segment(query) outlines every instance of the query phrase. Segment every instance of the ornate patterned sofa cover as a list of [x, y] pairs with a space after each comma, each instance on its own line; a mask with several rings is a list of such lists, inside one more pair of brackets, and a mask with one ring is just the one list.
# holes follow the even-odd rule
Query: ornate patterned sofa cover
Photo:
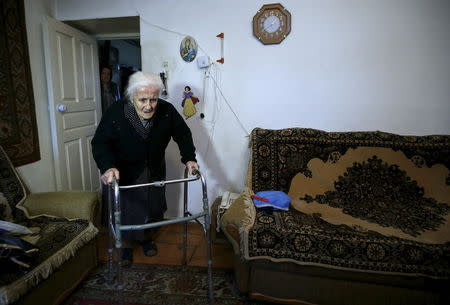
[[286, 192], [294, 199], [288, 212], [272, 212], [256, 209], [250, 204], [244, 204], [246, 219], [240, 222], [240, 257], [248, 262], [254, 260], [279, 263], [293, 263], [304, 266], [326, 267], [332, 270], [355, 271], [372, 274], [442, 279], [449, 283], [450, 276], [450, 136], [403, 136], [381, 132], [326, 132], [318, 130], [297, 128], [278, 130], [256, 129], [251, 134], [251, 160], [248, 183], [253, 192], [268, 190], [281, 190]]
[[[51, 275], [57, 268], [74, 256], [77, 251], [95, 237], [98, 231], [90, 221], [82, 219], [76, 219], [58, 218], [50, 216], [29, 216], [30, 209], [39, 214], [43, 211], [45, 205], [49, 205], [49, 210], [55, 211], [58, 205], [65, 204], [63, 216], [80, 215], [91, 217], [97, 201], [97, 196], [95, 192], [63, 192], [27, 194], [23, 185], [4, 150], [0, 146], [0, 192], [4, 200], [0, 206], [0, 219], [28, 227], [34, 233], [21, 237], [26, 241], [30, 242], [39, 248], [39, 252], [30, 269], [11, 270], [15, 272], [6, 272], [3, 265], [0, 275], [0, 304], [11, 304]], [[46, 300], [35, 300], [33, 304], [39, 304]], [[78, 262], [79, 268], [85, 264]], [[77, 210], [76, 213], [69, 210]], [[68, 279], [66, 283], [72, 283]]]

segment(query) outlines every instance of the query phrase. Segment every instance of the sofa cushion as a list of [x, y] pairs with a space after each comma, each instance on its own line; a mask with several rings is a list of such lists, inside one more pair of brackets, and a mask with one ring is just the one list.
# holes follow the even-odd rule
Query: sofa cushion
[[253, 203], [251, 197], [254, 193], [250, 189], [246, 188], [240, 195], [230, 206], [223, 214], [220, 219], [220, 227], [228, 238], [232, 245], [235, 253], [239, 253], [239, 249], [241, 248], [240, 242], [244, 240], [239, 236], [249, 230], [253, 226], [254, 218], [255, 220], [256, 211]]
[[98, 198], [98, 192], [82, 191], [60, 191], [58, 192], [53, 192], [33, 193], [29, 194], [23, 203], [19, 204], [17, 208], [22, 209], [27, 217], [30, 218], [40, 216], [52, 216], [61, 217], [69, 219], [75, 219], [79, 218], [89, 220], [93, 222], [96, 210]]
[[356, 226], [375, 231], [388, 236], [394, 236], [429, 243], [444, 243], [450, 241], [450, 186], [446, 184], [446, 179], [450, 173], [449, 169], [443, 164], [435, 164], [429, 167], [424, 165], [423, 161], [419, 157], [408, 159], [403, 152], [383, 147], [365, 147], [349, 148], [345, 154], [325, 162], [316, 157], [309, 161], [307, 166], [312, 175], [308, 177], [300, 173], [292, 179], [289, 195], [294, 199], [292, 206], [305, 213], [320, 213], [323, 219], [334, 224], [344, 224]]
[[275, 262], [292, 262], [300, 265], [317, 266], [343, 270], [363, 271], [373, 273], [412, 276], [420, 276], [445, 279], [450, 278], [450, 243], [435, 245], [427, 244], [395, 237], [389, 237], [370, 230], [359, 230], [346, 225], [335, 225], [323, 220], [318, 214], [306, 214], [291, 208], [289, 211], [274, 211], [270, 213], [264, 210], [258, 210], [254, 224], [248, 231], [244, 232], [242, 255], [246, 260], [256, 260], [263, 259]]
[[253, 193], [250, 189], [246, 188], [242, 193], [230, 206], [224, 213], [220, 220], [220, 226], [225, 227], [229, 225], [232, 225], [238, 228], [242, 228], [252, 227], [253, 223], [256, 213], [251, 197]]

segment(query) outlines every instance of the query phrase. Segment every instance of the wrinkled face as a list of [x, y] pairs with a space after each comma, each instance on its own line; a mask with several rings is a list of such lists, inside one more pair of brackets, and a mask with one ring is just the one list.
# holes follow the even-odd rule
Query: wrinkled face
[[143, 87], [139, 87], [136, 91], [136, 93], [132, 99], [133, 104], [137, 113], [141, 119], [150, 119], [154, 114], [156, 110], [159, 95], [159, 91], [157, 87], [152, 85]]
[[104, 84], [106, 84], [110, 81], [111, 77], [111, 71], [107, 68], [103, 68], [101, 72], [101, 82]]

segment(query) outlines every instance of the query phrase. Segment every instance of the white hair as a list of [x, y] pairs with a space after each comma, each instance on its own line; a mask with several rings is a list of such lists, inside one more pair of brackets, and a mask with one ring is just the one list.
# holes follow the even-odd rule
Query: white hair
[[141, 87], [145, 87], [150, 85], [158, 87], [157, 88], [159, 92], [163, 88], [163, 84], [161, 78], [157, 75], [152, 73], [139, 71], [134, 73], [129, 77], [128, 85], [125, 92], [126, 97], [130, 100], [132, 99], [135, 94], [137, 89]]

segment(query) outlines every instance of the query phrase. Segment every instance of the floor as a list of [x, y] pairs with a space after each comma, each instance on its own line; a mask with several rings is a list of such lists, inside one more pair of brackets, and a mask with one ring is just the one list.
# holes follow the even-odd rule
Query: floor
[[[174, 224], [159, 228], [158, 232], [155, 236], [155, 240], [158, 250], [158, 255], [154, 257], [148, 257], [143, 254], [142, 249], [139, 244], [133, 244], [133, 254], [135, 263], [171, 265], [181, 265], [182, 255], [182, 248], [183, 230], [184, 224]], [[188, 222], [188, 229], [187, 264], [190, 266], [200, 266], [207, 267], [207, 262], [206, 242], [205, 240], [202, 226], [194, 222]], [[232, 269], [233, 265], [232, 261], [233, 257], [232, 245], [219, 235], [216, 238], [214, 238], [212, 245], [213, 268]], [[99, 259], [103, 261], [107, 260], [108, 237], [107, 230], [103, 229], [99, 235], [98, 242]]]

